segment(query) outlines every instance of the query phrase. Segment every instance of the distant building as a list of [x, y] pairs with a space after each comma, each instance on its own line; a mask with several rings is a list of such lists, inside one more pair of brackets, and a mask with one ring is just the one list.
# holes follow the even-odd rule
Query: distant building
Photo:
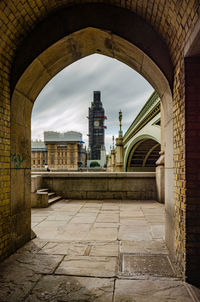
[[72, 131], [63, 133], [49, 131], [44, 133], [44, 142], [40, 141], [32, 141], [31, 147], [32, 149], [32, 159], [31, 157], [32, 168], [43, 168], [47, 165], [50, 170], [77, 170], [82, 167], [86, 167], [86, 150], [83, 146], [82, 135], [81, 133]]
[[89, 109], [89, 117], [88, 115], [89, 123], [89, 152], [88, 157], [89, 155], [89, 160], [88, 164], [95, 160], [95, 161], [99, 161], [100, 165], [103, 166], [106, 164], [105, 155], [106, 154], [105, 149], [105, 130], [106, 126], [104, 126], [104, 121], [106, 118], [102, 104], [101, 99], [101, 92], [99, 91], [94, 91], [93, 94], [93, 103], [92, 101], [91, 106]]

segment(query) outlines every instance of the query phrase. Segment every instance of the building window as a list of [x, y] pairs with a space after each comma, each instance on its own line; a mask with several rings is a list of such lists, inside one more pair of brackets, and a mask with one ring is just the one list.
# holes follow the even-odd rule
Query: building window
[[43, 160], [43, 165], [45, 165], [45, 160]]
[[35, 160], [33, 160], [33, 164], [35, 165]]
[[40, 164], [40, 160], [38, 160], [38, 164]]

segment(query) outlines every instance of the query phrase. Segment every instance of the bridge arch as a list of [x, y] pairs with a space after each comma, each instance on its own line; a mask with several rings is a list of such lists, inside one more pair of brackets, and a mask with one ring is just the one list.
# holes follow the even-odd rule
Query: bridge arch
[[161, 142], [160, 137], [153, 135], [147, 134], [143, 134], [135, 137], [127, 147], [125, 151], [124, 162], [125, 171], [128, 171], [128, 164], [131, 154], [132, 151], [135, 145], [136, 147], [137, 143], [142, 141], [149, 140], [149, 139], [154, 141], [158, 143], [160, 146]]

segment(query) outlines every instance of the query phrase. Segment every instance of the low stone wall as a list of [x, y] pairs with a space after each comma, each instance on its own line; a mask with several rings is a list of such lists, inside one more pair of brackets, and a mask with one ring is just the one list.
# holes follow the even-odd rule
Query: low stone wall
[[[36, 173], [42, 177], [42, 187], [47, 188], [56, 193], [67, 199], [121, 199], [144, 200], [152, 199], [155, 200], [157, 199], [156, 186], [156, 175], [154, 172], [132, 173], [102, 173], [76, 172], [72, 173], [58, 172], [45, 172], [41, 173]], [[37, 174], [33, 172], [32, 175], [33, 176]], [[32, 182], [35, 179], [32, 177]]]

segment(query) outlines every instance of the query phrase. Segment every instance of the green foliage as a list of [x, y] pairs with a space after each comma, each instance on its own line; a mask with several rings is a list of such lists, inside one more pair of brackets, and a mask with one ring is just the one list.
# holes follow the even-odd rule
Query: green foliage
[[97, 162], [95, 161], [90, 163], [90, 167], [100, 167], [100, 164]]

